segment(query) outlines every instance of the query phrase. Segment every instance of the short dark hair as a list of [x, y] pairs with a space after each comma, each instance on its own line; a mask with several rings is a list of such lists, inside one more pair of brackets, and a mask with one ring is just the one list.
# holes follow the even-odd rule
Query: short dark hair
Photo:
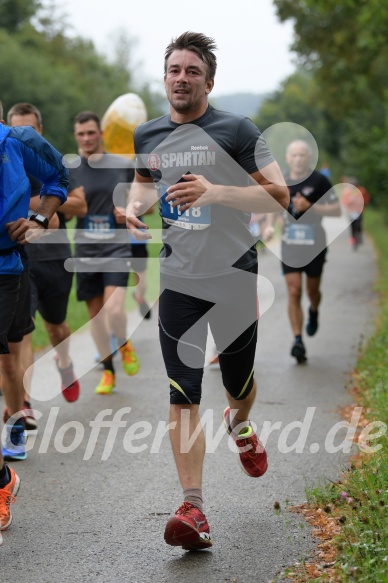
[[39, 109], [35, 106], [29, 103], [17, 103], [12, 106], [8, 112], [7, 117], [7, 122], [10, 126], [11, 120], [14, 115], [21, 115], [21, 116], [30, 114], [35, 115], [39, 126], [42, 126], [42, 117]]
[[214, 39], [205, 36], [204, 34], [187, 31], [171, 41], [165, 50], [164, 71], [166, 75], [167, 69], [167, 62], [173, 51], [178, 50], [189, 50], [196, 53], [199, 57], [207, 66], [207, 80], [214, 79], [216, 73], [217, 63], [216, 57], [213, 51], [217, 49], [217, 47]]
[[99, 130], [101, 129], [101, 122], [99, 116], [93, 112], [89, 111], [84, 111], [77, 114], [74, 119], [74, 124], [78, 123], [81, 124], [85, 123], [89, 121], [93, 121], [96, 123]]

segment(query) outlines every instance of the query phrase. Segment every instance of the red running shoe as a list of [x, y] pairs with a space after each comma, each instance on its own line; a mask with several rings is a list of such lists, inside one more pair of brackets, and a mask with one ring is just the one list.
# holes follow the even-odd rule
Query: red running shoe
[[224, 423], [227, 433], [232, 436], [239, 450], [239, 457], [242, 468], [245, 473], [252, 477], [260, 477], [266, 473], [268, 467], [267, 458], [267, 454], [263, 445], [260, 441], [250, 425], [248, 427], [244, 427], [237, 436], [233, 431], [230, 422], [230, 407], [227, 407], [223, 413]]
[[[22, 411], [25, 422], [25, 426], [26, 430], [37, 430], [37, 422], [34, 416], [34, 414], [31, 408], [31, 404], [26, 400], [24, 400]], [[7, 422], [10, 416], [6, 407], [3, 414], [3, 420], [5, 424]]]
[[76, 378], [74, 372], [72, 362], [66, 369], [61, 369], [58, 365], [58, 355], [56, 354], [54, 358], [56, 365], [61, 377], [61, 390], [64, 397], [68, 402], [73, 402], [77, 400], [79, 396], [80, 392], [80, 387], [79, 382]]
[[174, 546], [181, 546], [185, 550], [197, 550], [210, 548], [212, 545], [209, 526], [206, 517], [199, 509], [189, 502], [184, 502], [178, 509], [173, 517], [168, 520], [165, 530], [164, 539], [167, 544]]

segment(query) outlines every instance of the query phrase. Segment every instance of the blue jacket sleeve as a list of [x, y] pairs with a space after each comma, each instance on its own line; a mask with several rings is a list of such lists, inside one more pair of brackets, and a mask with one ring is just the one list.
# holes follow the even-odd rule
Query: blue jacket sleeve
[[69, 183], [69, 172], [62, 163], [62, 156], [53, 146], [33, 129], [29, 127], [16, 127], [11, 129], [9, 137], [18, 140], [21, 153], [23, 160], [25, 171], [39, 180], [42, 184], [40, 195], [56, 196], [60, 199], [62, 204], [66, 201]]

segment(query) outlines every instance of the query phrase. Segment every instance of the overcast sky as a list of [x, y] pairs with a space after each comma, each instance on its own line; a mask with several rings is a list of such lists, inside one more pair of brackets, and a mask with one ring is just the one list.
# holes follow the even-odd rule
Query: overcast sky
[[61, 11], [68, 15], [67, 22], [74, 28], [73, 33], [93, 40], [99, 52], [109, 52], [112, 37], [121, 27], [137, 41], [133, 55], [133, 62], [142, 64], [137, 69], [137, 73], [144, 79], [158, 83], [163, 78], [163, 60], [165, 48], [172, 38], [187, 30], [203, 33], [214, 38], [218, 46], [217, 56], [218, 66], [213, 96], [236, 92], [262, 93], [276, 90], [280, 82], [294, 70], [293, 56], [289, 49], [293, 34], [291, 23], [282, 24], [277, 20], [272, 0], [193, 0], [189, 2], [182, 0], [148, 0], [144, 1], [118, 0], [58, 0]]

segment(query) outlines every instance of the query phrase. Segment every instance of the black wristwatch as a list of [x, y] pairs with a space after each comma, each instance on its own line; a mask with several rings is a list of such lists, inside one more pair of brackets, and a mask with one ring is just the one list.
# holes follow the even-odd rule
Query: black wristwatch
[[29, 220], [32, 220], [41, 225], [46, 229], [48, 228], [49, 224], [49, 220], [44, 215], [35, 213], [37, 214], [32, 214], [29, 218]]

